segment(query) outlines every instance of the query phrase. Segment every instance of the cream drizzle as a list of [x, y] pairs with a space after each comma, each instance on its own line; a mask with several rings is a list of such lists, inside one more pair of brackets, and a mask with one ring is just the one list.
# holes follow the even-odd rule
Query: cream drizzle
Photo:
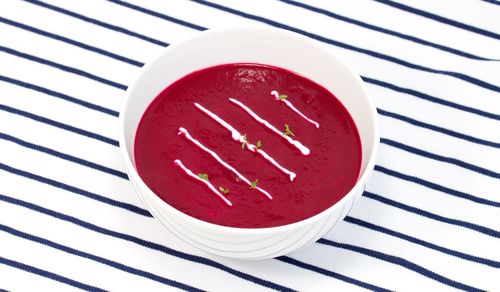
[[174, 160], [174, 164], [180, 167], [186, 174], [208, 186], [210, 190], [214, 193], [226, 203], [227, 205], [232, 206], [232, 203], [223, 195], [217, 190], [213, 184], [212, 184], [207, 180], [205, 180], [199, 177], [186, 167], [184, 165], [181, 160], [177, 159], [178, 160]]
[[294, 106], [291, 102], [286, 99], [280, 99], [279, 97], [279, 93], [275, 90], [273, 90], [270, 94], [276, 97], [276, 99], [281, 101], [285, 103], [289, 108], [298, 114], [304, 119], [309, 122], [315, 125], [316, 128], [318, 128], [321, 126], [317, 122], [309, 118], [304, 114], [301, 112], [296, 108]]
[[[183, 135], [189, 140], [197, 146], [209, 154], [222, 165], [226, 168], [234, 173], [239, 178], [250, 186], [251, 186], [251, 182], [234, 168], [219, 157], [218, 154], [208, 148], [192, 137], [186, 129], [180, 126], [179, 130], [178, 135]], [[255, 189], [259, 191], [265, 195], [270, 199], [272, 200], [274, 198], [268, 192], [259, 187], [255, 187]]]
[[204, 113], [210, 117], [226, 129], [231, 132], [232, 139], [240, 143], [245, 143], [246, 147], [249, 151], [258, 153], [276, 167], [284, 173], [288, 175], [292, 182], [296, 176], [295, 173], [283, 167], [264, 151], [262, 149], [258, 149], [257, 146], [246, 141], [244, 136], [238, 131], [233, 127], [221, 118], [215, 114], [198, 103], [193, 104]]
[[309, 148], [308, 148], [298, 141], [291, 138], [291, 137], [284, 135], [282, 131], [280, 131], [277, 129], [271, 124], [257, 115], [249, 108], [238, 100], [231, 98], [229, 98], [229, 100], [237, 105], [244, 110], [257, 121], [265, 126], [269, 129], [285, 139], [291, 144], [297, 148], [302, 154], [306, 156], [310, 154], [310, 152]]

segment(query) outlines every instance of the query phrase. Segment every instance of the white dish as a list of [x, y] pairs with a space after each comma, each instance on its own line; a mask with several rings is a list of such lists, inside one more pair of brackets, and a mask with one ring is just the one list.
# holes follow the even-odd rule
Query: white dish
[[[345, 217], [364, 190], [365, 183], [374, 166], [379, 140], [378, 123], [376, 109], [360, 78], [345, 61], [322, 44], [299, 35], [282, 30], [266, 28], [236, 28], [225, 30], [211, 30], [203, 32], [190, 39], [167, 47], [159, 57], [144, 67], [138, 79], [127, 91], [127, 101], [120, 115], [120, 145], [128, 175], [142, 201], [156, 218], [175, 235], [194, 246], [211, 253], [227, 257], [242, 259], [262, 259], [275, 257], [291, 252], [320, 238], [330, 230], [334, 225]], [[170, 206], [153, 193], [139, 176], [134, 164], [134, 142], [137, 127], [144, 112], [157, 95], [167, 86], [191, 72], [215, 65], [241, 62], [266, 64], [288, 69], [312, 80], [328, 89], [342, 102], [353, 118], [360, 134], [362, 146], [362, 163], [360, 175], [357, 182], [348, 194], [337, 203], [321, 213], [302, 221], [277, 227], [251, 229], [227, 227], [205, 222], [185, 214]]]

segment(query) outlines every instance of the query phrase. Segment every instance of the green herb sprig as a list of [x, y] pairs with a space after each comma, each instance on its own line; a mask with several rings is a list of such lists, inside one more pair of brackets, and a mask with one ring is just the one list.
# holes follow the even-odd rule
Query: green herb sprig
[[230, 192], [229, 189], [225, 188], [221, 186], [219, 186], [219, 191], [220, 191], [224, 194], [226, 195]]
[[284, 94], [280, 95], [275, 99], [279, 100], [283, 100], [287, 99], [288, 96]]
[[290, 126], [289, 125], [285, 123], [284, 126], [284, 131], [283, 135], [286, 136], [295, 136], [295, 135], [290, 128]]
[[246, 146], [248, 142], [247, 138], [247, 134], [245, 132], [245, 134], [241, 136], [242, 143], [241, 148], [244, 149], [245, 149]]
[[200, 173], [196, 175], [198, 176], [198, 177], [204, 180], [209, 181], [209, 178], [207, 173]]
[[259, 180], [257, 179], [253, 180], [255, 181], [250, 182], [250, 189], [254, 189], [258, 187], [257, 186]]

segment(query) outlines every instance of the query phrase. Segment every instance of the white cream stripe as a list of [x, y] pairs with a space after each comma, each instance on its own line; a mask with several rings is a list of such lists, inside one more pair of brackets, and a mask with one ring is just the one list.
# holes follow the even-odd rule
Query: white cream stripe
[[[221, 164], [226, 168], [238, 176], [239, 178], [250, 186], [251, 186], [251, 181], [249, 180], [245, 177], [233, 167], [220, 158], [217, 153], [216, 153], [202, 144], [197, 140], [193, 138], [185, 128], [181, 127], [180, 126], [178, 135], [184, 135], [185, 137], [196, 145], [203, 150], [208, 153]], [[270, 199], [274, 198], [266, 191], [259, 187], [255, 187], [255, 189], [256, 189], [265, 195]]]
[[275, 96], [276, 99], [283, 102], [293, 111], [299, 115], [304, 119], [310, 123], [314, 124], [316, 128], [319, 128], [321, 126], [317, 122], [311, 119], [297, 109], [289, 100], [285, 99], [280, 99], [279, 96], [280, 96], [278, 92], [275, 90], [274, 89], [271, 93], [271, 95]]
[[289, 176], [290, 181], [294, 180], [297, 174], [289, 170], [282, 166], [277, 162], [268, 154], [262, 149], [258, 149], [255, 145], [245, 141], [245, 137], [238, 131], [228, 123], [215, 114], [198, 103], [193, 104], [204, 113], [213, 119], [222, 126], [226, 129], [231, 132], [232, 139], [238, 142], [242, 143], [246, 142], [246, 146], [245, 148], [252, 152], [256, 152], [262, 156], [281, 171]]
[[229, 100], [237, 105], [241, 108], [243, 109], [251, 116], [260, 123], [267, 127], [269, 129], [283, 138], [298, 149], [303, 155], [308, 155], [310, 154], [310, 150], [300, 142], [295, 140], [290, 137], [285, 135], [270, 123], [260, 117], [256, 114], [249, 108], [238, 100], [231, 98], [229, 98]]
[[180, 167], [186, 174], [195, 179], [203, 183], [208, 186], [210, 190], [214, 193], [226, 203], [227, 205], [232, 206], [232, 203], [223, 195], [217, 190], [213, 184], [212, 184], [207, 180], [205, 180], [199, 177], [195, 174], [183, 164], [181, 160], [177, 159], [174, 162], [174, 164]]

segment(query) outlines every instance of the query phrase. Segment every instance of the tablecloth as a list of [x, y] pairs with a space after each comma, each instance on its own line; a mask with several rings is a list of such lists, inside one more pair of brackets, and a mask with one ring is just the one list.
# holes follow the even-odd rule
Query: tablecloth
[[[500, 290], [500, 3], [494, 0], [424, 1], [354, 0], [350, 1], [284, 0], [233, 1], [229, 0], [108, 0], [65, 1], [1, 0], [0, 5], [0, 291], [67, 291], [75, 289], [125, 291], [193, 290], [234, 291], [297, 290], [301, 291], [400, 290], [436, 291], [457, 290]], [[307, 36], [347, 59], [363, 79], [378, 108], [381, 142], [375, 170], [366, 187], [366, 191], [348, 216], [319, 241], [286, 256], [262, 261], [240, 261], [216, 257], [189, 246], [172, 235], [150, 216], [136, 195], [125, 173], [118, 145], [118, 116], [125, 99], [125, 90], [137, 78], [141, 67], [156, 56], [167, 46], [207, 29], [238, 25], [273, 26]]]

